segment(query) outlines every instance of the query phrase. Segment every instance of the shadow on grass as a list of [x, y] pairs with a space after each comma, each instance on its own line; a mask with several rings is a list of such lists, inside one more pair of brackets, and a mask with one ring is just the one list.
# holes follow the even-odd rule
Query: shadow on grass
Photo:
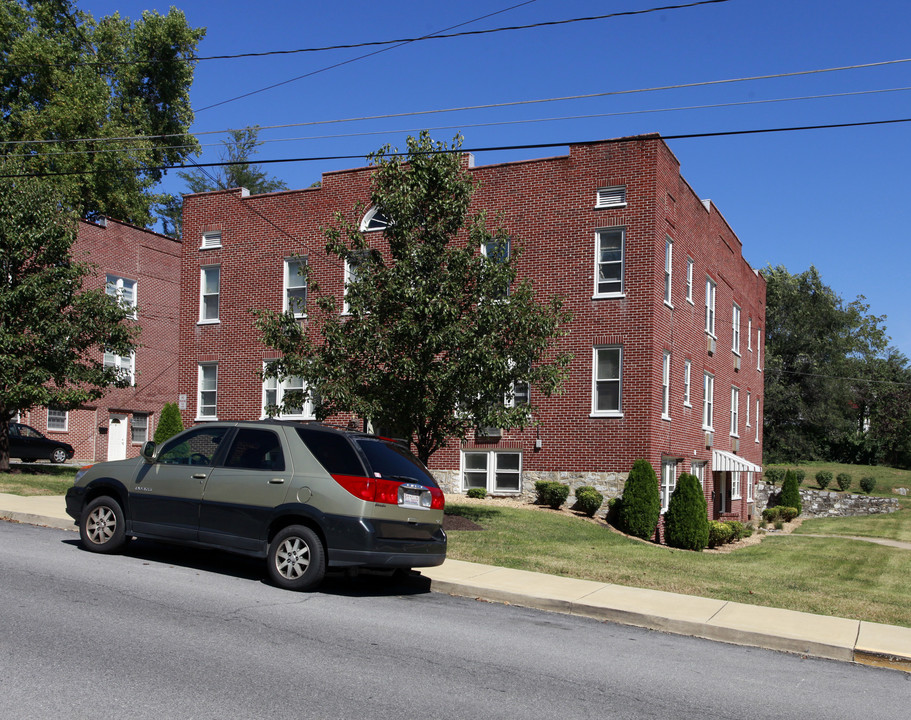
[[488, 520], [503, 515], [502, 511], [498, 509], [478, 506], [474, 505], [448, 505], [445, 509], [446, 515], [463, 517], [475, 521], [479, 521]]
[[58, 477], [73, 477], [78, 470], [78, 466], [68, 465], [45, 464], [31, 463], [11, 463], [9, 469], [5, 472], [11, 475], [24, 475]]

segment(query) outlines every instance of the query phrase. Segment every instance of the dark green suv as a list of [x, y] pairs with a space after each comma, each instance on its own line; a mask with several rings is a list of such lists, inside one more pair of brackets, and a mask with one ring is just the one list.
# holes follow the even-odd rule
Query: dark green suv
[[444, 497], [432, 474], [401, 444], [376, 436], [333, 429], [317, 423], [267, 422], [213, 422], [187, 429], [159, 446], [147, 443], [140, 458], [100, 463], [81, 469], [66, 496], [67, 511], [77, 522], [83, 546], [93, 552], [109, 553], [118, 550], [133, 536], [223, 549], [267, 559], [269, 577], [280, 587], [298, 590], [314, 589], [322, 580], [327, 568], [408, 568], [440, 565], [446, 557], [446, 536], [442, 528]]

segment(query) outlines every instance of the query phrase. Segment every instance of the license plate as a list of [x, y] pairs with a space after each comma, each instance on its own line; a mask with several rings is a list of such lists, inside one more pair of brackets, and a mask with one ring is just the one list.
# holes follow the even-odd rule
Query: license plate
[[402, 504], [404, 505], [417, 506], [421, 506], [421, 492], [406, 489], [403, 491]]

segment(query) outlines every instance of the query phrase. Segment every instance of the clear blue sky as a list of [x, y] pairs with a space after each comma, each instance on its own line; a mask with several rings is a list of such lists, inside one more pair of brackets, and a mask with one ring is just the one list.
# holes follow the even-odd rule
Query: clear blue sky
[[[389, 46], [198, 63], [192, 93], [197, 133], [258, 124], [264, 127], [633, 90], [911, 59], [911, 4], [906, 0], [731, 0], [699, 7], [476, 36], [415, 42], [358, 60], [354, 59]], [[911, 156], [911, 122], [889, 125], [669, 141], [685, 177], [700, 197], [712, 199], [743, 242], [745, 258], [756, 268], [781, 264], [796, 274], [814, 263], [825, 281], [847, 301], [864, 294], [874, 314], [884, 315], [894, 345], [911, 357], [911, 314], [907, 309], [911, 216], [908, 173]], [[405, 136], [430, 127], [436, 140], [463, 133], [466, 148], [593, 140], [652, 132], [671, 135], [911, 118], [911, 90], [689, 110], [647, 111], [911, 87], [911, 61], [862, 69], [485, 109], [263, 130], [259, 159], [366, 154], [387, 142], [403, 148]], [[337, 0], [331, 3], [222, 1], [178, 3], [192, 25], [208, 28], [200, 49], [201, 56], [294, 49], [424, 36], [506, 9], [450, 32], [485, 29], [647, 9], [675, 1], [625, 0], [464, 0], [458, 3], [433, 0]], [[363, 165], [354, 159], [270, 165], [267, 169], [294, 188], [309, 186], [323, 171]], [[98, 17], [116, 11], [135, 19], [145, 9], [168, 10], [155, 0], [81, 1], [78, 6]], [[562, 154], [564, 148], [476, 153], [477, 164]], [[349, 60], [354, 61], [218, 107], [207, 106]], [[207, 147], [201, 161], [218, 160], [221, 134], [199, 136]], [[179, 193], [183, 185], [171, 176], [164, 188]]]

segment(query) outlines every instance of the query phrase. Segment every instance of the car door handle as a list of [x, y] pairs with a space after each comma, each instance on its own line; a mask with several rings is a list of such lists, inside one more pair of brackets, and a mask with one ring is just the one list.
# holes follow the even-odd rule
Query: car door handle
[[269, 480], [269, 484], [282, 484], [285, 482], [284, 478], [274, 478]]
[[192, 477], [194, 479], [205, 480], [206, 478], [206, 474], [193, 474]]

